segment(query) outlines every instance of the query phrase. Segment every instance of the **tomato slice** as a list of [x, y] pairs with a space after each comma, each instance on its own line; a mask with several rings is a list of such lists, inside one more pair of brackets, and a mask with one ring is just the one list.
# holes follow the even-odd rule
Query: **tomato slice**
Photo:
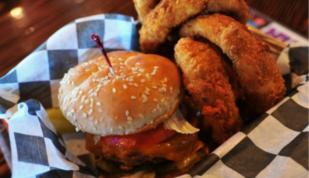
[[138, 148], [140, 148], [152, 146], [162, 142], [170, 138], [176, 134], [176, 132], [171, 130], [166, 129], [162, 126], [160, 126], [155, 129], [135, 134], [128, 135], [124, 136], [111, 136], [101, 137], [100, 141], [101, 141], [102, 146], [106, 144], [115, 146], [127, 149]]

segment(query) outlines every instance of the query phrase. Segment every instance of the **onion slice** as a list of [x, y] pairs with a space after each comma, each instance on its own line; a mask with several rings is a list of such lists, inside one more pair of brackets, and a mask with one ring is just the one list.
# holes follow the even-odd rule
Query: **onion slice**
[[173, 116], [171, 118], [164, 122], [164, 127], [167, 129], [176, 131], [177, 133], [184, 134], [193, 134], [198, 132], [199, 130], [199, 129], [193, 126], [183, 117], [182, 113], [178, 110], [177, 110]]

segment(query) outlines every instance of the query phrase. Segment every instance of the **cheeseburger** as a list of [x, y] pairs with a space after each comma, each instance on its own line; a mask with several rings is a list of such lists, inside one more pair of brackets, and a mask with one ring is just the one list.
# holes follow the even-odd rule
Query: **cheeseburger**
[[138, 52], [117, 51], [108, 53], [114, 72], [110, 72], [109, 67], [106, 63], [103, 57], [92, 59], [69, 70], [62, 80], [60, 85], [59, 94], [59, 104], [62, 111], [66, 118], [78, 129], [86, 133], [86, 145], [87, 149], [99, 157], [118, 166], [119, 169], [128, 170], [146, 164], [155, 164], [166, 161], [178, 164], [184, 161], [188, 161], [204, 145], [199, 141], [196, 132], [199, 131], [182, 118], [178, 108], [181, 96], [180, 85], [180, 78], [177, 66], [166, 58], [156, 55], [138, 53]]

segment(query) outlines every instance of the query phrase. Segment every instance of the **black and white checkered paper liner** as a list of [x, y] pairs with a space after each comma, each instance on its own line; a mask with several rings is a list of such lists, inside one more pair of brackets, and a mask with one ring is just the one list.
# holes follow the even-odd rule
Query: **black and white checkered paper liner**
[[[132, 17], [116, 14], [102, 14], [78, 19], [60, 29], [38, 48], [6, 75], [0, 78], [0, 118], [6, 119], [9, 125], [9, 134], [11, 151], [12, 177], [98, 177], [86, 162], [90, 154], [85, 148], [85, 142], [81, 133], [57, 135], [44, 109], [58, 106], [57, 95], [59, 81], [68, 69], [85, 60], [84, 54], [99, 54], [100, 52], [89, 38], [93, 32], [98, 33], [104, 40], [105, 46], [109, 51], [118, 49], [133, 50], [138, 50], [138, 39], [137, 24]], [[307, 56], [302, 56], [308, 53], [308, 47], [299, 47], [285, 49], [277, 62], [286, 78], [288, 88], [292, 91], [284, 100], [232, 137], [194, 167], [188, 174], [180, 177], [257, 177], [263, 178], [274, 177], [308, 177], [308, 171], [308, 92], [309, 86], [307, 82], [308, 65]], [[293, 87], [302, 83], [297, 89]]]

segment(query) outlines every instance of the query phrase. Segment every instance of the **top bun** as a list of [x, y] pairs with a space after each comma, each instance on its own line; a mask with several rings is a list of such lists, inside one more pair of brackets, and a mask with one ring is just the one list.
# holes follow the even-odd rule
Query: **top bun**
[[170, 117], [178, 107], [180, 95], [180, 80], [177, 67], [172, 62], [165, 58], [157, 55], [148, 54], [144, 54], [136, 52], [118, 51], [108, 53], [112, 65], [115, 72], [115, 77], [110, 73], [106, 62], [103, 57], [96, 58], [70, 69], [60, 83], [59, 95], [58, 96], [60, 108], [68, 120], [79, 129], [86, 132], [101, 136], [116, 135], [126, 135], [141, 132], [155, 127]]

